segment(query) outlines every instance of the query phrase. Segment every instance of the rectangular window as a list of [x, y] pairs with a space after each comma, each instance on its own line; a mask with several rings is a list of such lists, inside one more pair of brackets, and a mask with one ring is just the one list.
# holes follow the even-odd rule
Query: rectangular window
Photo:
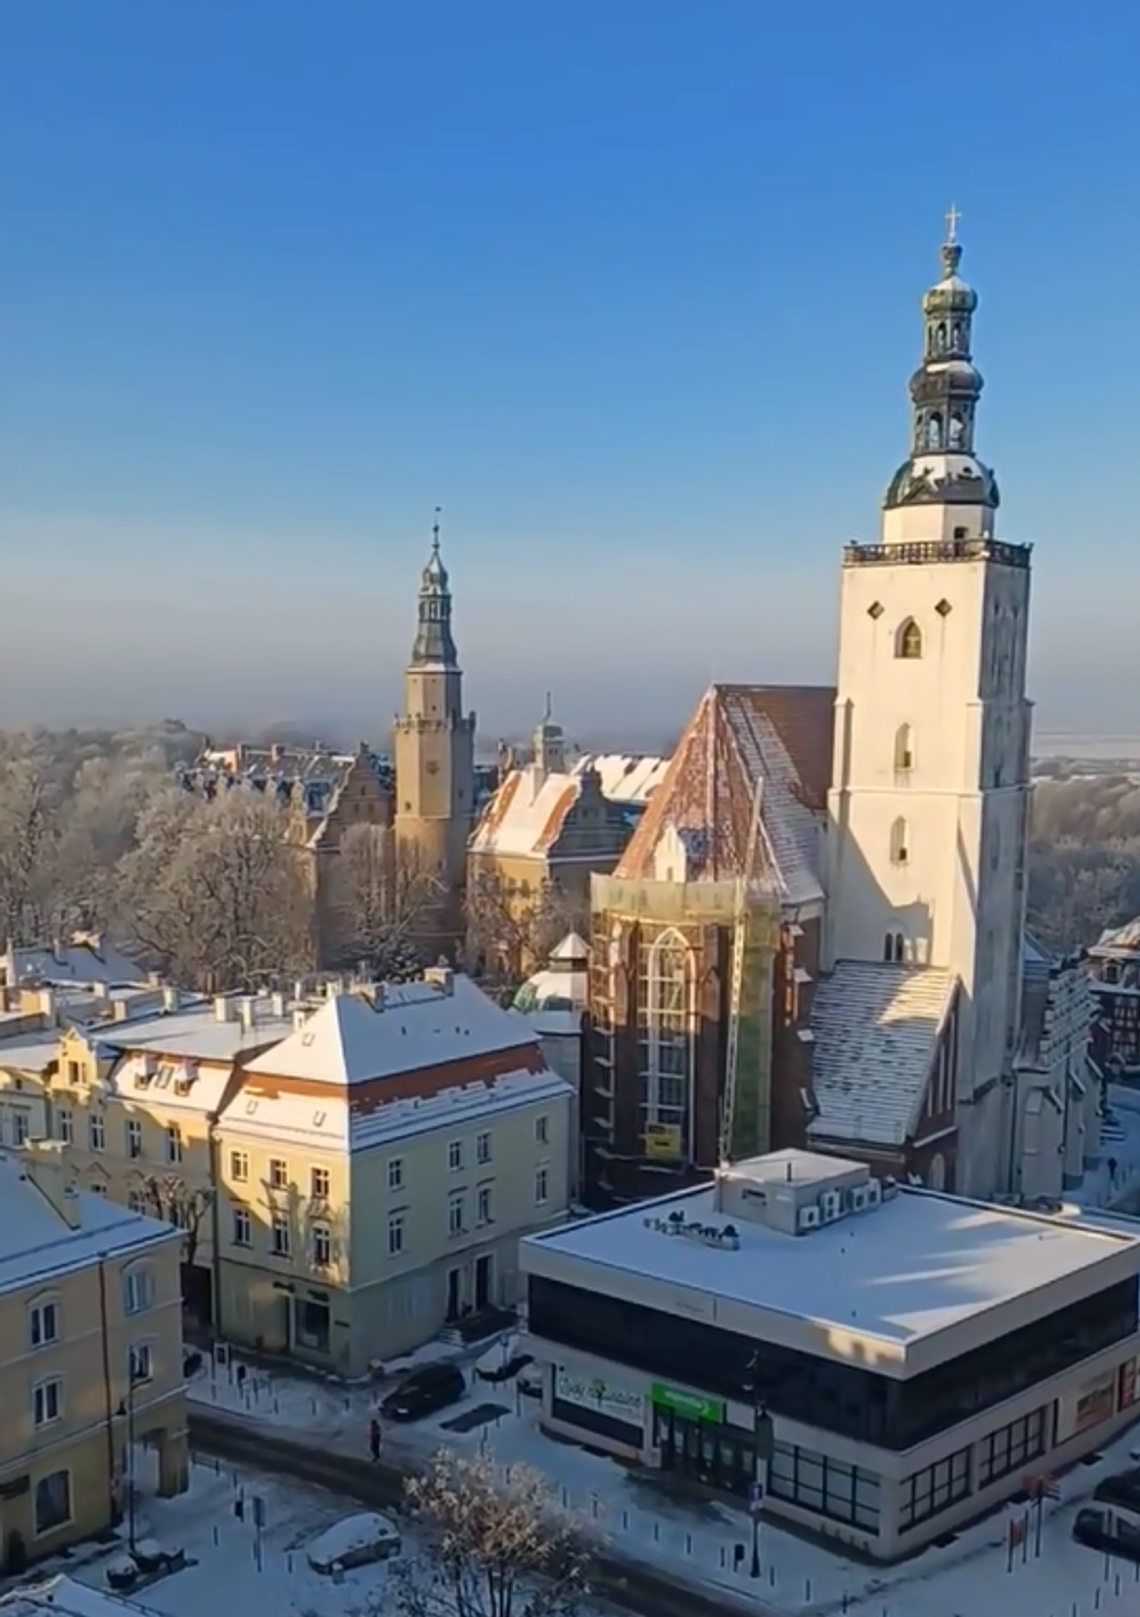
[[1026, 1464], [1044, 1453], [1047, 1445], [1047, 1408], [1041, 1408], [1000, 1429], [979, 1443], [978, 1485], [981, 1489], [1013, 1472], [1024, 1469]]
[[70, 1058], [67, 1062], [67, 1075], [68, 1083], [73, 1087], [79, 1084], [81, 1078], [80, 1063], [76, 1060]]
[[56, 1111], [55, 1117], [56, 1127], [56, 1137], [62, 1142], [70, 1145], [73, 1141], [73, 1114], [71, 1108], [66, 1106], [59, 1106]]
[[463, 1144], [462, 1140], [454, 1140], [449, 1143], [448, 1150], [448, 1165], [451, 1172], [462, 1171], [464, 1161]]
[[124, 1299], [124, 1310], [127, 1314], [134, 1315], [145, 1311], [151, 1306], [153, 1299], [153, 1278], [148, 1268], [136, 1268], [128, 1271], [123, 1275]]
[[63, 1409], [63, 1383], [61, 1378], [56, 1377], [37, 1383], [33, 1390], [33, 1410], [35, 1427], [40, 1428], [53, 1423], [61, 1418]]
[[326, 1268], [331, 1265], [332, 1257], [332, 1238], [330, 1226], [324, 1224], [314, 1224], [312, 1231], [312, 1242], [313, 1260], [315, 1267]]
[[492, 1161], [492, 1137], [490, 1131], [484, 1131], [477, 1134], [476, 1145], [477, 1164], [486, 1165]]
[[29, 1333], [32, 1349], [51, 1345], [59, 1340], [59, 1311], [57, 1302], [45, 1300], [32, 1306], [29, 1312]]
[[942, 1513], [951, 1505], [968, 1498], [971, 1492], [971, 1454], [969, 1448], [965, 1448], [905, 1479], [900, 1486], [899, 1531], [903, 1532]]
[[269, 1163], [269, 1183], [272, 1189], [287, 1189], [289, 1180], [288, 1166], [285, 1160], [273, 1158]]
[[810, 1450], [783, 1443], [775, 1443], [769, 1469], [768, 1489], [771, 1494], [827, 1518], [852, 1525], [868, 1533], [878, 1533], [880, 1517], [880, 1480], [877, 1474]]
[[142, 1127], [141, 1120], [131, 1119], [126, 1122], [126, 1145], [128, 1159], [139, 1159], [142, 1155]]
[[450, 1193], [448, 1207], [448, 1225], [449, 1235], [453, 1237], [463, 1234], [465, 1226], [464, 1211], [465, 1196], [462, 1191]]
[[330, 1194], [330, 1174], [328, 1169], [323, 1167], [312, 1167], [310, 1177], [310, 1196], [312, 1200], [327, 1202]]
[[481, 1225], [486, 1225], [492, 1222], [492, 1185], [479, 1186], [477, 1202], [477, 1222]]
[[105, 1145], [105, 1128], [103, 1114], [96, 1112], [90, 1112], [88, 1119], [89, 1149], [94, 1152], [103, 1152]]
[[168, 1165], [179, 1165], [183, 1160], [183, 1145], [180, 1127], [176, 1125], [169, 1125], [165, 1131], [165, 1159]]
[[289, 1257], [291, 1252], [290, 1228], [287, 1218], [280, 1214], [273, 1214], [271, 1226], [271, 1250], [274, 1256]]
[[248, 1154], [241, 1150], [232, 1150], [230, 1154], [230, 1174], [232, 1181], [239, 1183], [247, 1183], [249, 1176], [249, 1161]]
[[128, 1357], [128, 1382], [132, 1386], [151, 1381], [154, 1374], [153, 1346], [150, 1342], [131, 1344]]
[[72, 1519], [71, 1492], [71, 1480], [69, 1471], [59, 1470], [41, 1478], [36, 1484], [34, 1499], [34, 1520], [36, 1536], [42, 1536], [68, 1525]]
[[127, 1193], [127, 1206], [132, 1213], [141, 1214], [146, 1211], [146, 1202], [143, 1194], [139, 1189], [132, 1187]]
[[403, 1158], [393, 1158], [388, 1161], [388, 1187], [390, 1191], [397, 1191], [402, 1189], [404, 1184], [404, 1169]]
[[250, 1247], [252, 1243], [252, 1221], [249, 1209], [241, 1206], [233, 1208], [233, 1244], [242, 1247]]
[[394, 1257], [402, 1254], [405, 1247], [405, 1216], [403, 1212], [393, 1212], [388, 1219], [388, 1255]]
[[547, 1145], [549, 1141], [549, 1117], [544, 1114], [536, 1118], [534, 1131], [536, 1144]]
[[107, 1186], [105, 1182], [98, 1181], [93, 1183], [88, 1187], [91, 1194], [103, 1197], [107, 1196]]
[[549, 1171], [547, 1165], [543, 1164], [538, 1166], [535, 1171], [534, 1191], [535, 1204], [542, 1205], [548, 1202], [549, 1196]]

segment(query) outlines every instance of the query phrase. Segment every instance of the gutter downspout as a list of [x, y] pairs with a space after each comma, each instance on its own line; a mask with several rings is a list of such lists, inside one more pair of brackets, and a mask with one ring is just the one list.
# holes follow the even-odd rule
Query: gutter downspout
[[109, 1521], [114, 1521], [117, 1508], [116, 1465], [116, 1452], [114, 1426], [114, 1407], [113, 1384], [110, 1360], [107, 1291], [106, 1254], [100, 1254], [98, 1260], [101, 1350], [104, 1391], [106, 1443], [107, 1449], [107, 1479], [109, 1503]]

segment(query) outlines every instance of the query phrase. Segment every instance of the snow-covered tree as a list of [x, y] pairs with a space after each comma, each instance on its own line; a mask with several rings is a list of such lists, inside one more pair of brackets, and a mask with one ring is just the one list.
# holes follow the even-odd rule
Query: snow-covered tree
[[443, 881], [427, 869], [413, 848], [400, 847], [390, 829], [365, 824], [351, 827], [344, 834], [339, 850], [338, 895], [346, 960], [382, 980], [402, 980], [419, 975], [423, 965], [415, 941], [428, 914], [444, 893]]
[[569, 898], [556, 882], [546, 881], [528, 892], [494, 871], [473, 870], [469, 877], [465, 899], [466, 921], [465, 961], [471, 974], [516, 987], [528, 973], [545, 962], [552, 948], [568, 931], [583, 927], [582, 907]]

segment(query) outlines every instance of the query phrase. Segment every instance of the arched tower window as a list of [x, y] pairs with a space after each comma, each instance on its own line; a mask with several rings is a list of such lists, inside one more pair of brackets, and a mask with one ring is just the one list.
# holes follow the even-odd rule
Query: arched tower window
[[947, 346], [947, 327], [945, 322], [940, 322], [937, 327], [935, 340], [936, 350], [939, 354], [945, 353]]
[[909, 660], [917, 660], [922, 657], [923, 647], [921, 631], [913, 618], [908, 618], [903, 622], [898, 631], [896, 639], [896, 657]]
[[912, 727], [905, 723], [898, 728], [895, 737], [894, 766], [897, 773], [908, 773], [914, 767], [914, 744]]
[[909, 834], [906, 819], [900, 816], [895, 819], [891, 827], [890, 842], [890, 855], [892, 863], [899, 866], [907, 864], [909, 859]]
[[639, 1056], [643, 1125], [672, 1128], [682, 1150], [687, 1144], [687, 1127], [692, 1093], [695, 980], [693, 952], [683, 936], [671, 928], [641, 947], [640, 969]]
[[927, 417], [925, 429], [925, 446], [927, 450], [934, 451], [942, 450], [943, 442], [943, 422], [941, 414], [935, 410]]

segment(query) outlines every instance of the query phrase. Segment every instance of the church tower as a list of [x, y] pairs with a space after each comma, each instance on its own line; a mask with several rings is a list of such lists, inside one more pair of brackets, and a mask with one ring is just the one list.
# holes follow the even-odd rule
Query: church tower
[[978, 297], [959, 275], [961, 255], [953, 209], [941, 255], [942, 276], [923, 298], [923, 358], [910, 383], [912, 410], [910, 453], [892, 479], [884, 497], [880, 543], [847, 545], [843, 559], [833, 788], [830, 794], [828, 957], [940, 967], [959, 978], [961, 997], [958, 1049], [959, 1191], [987, 1196], [1001, 1184], [1002, 1087], [1018, 1025], [1026, 886], [1031, 708], [1025, 694], [1031, 548], [996, 538], [999, 492], [994, 474], [975, 454], [976, 416], [984, 381], [973, 363], [973, 322]]
[[473, 822], [475, 789], [474, 762], [475, 715], [463, 713], [462, 676], [452, 631], [452, 602], [449, 577], [441, 557], [439, 521], [434, 525], [430, 557], [421, 575], [417, 632], [404, 683], [404, 707], [393, 726], [396, 797], [395, 832], [398, 845], [441, 880], [448, 900], [439, 919], [439, 933], [431, 945], [453, 942], [458, 935], [460, 901], [465, 880], [467, 845]]

